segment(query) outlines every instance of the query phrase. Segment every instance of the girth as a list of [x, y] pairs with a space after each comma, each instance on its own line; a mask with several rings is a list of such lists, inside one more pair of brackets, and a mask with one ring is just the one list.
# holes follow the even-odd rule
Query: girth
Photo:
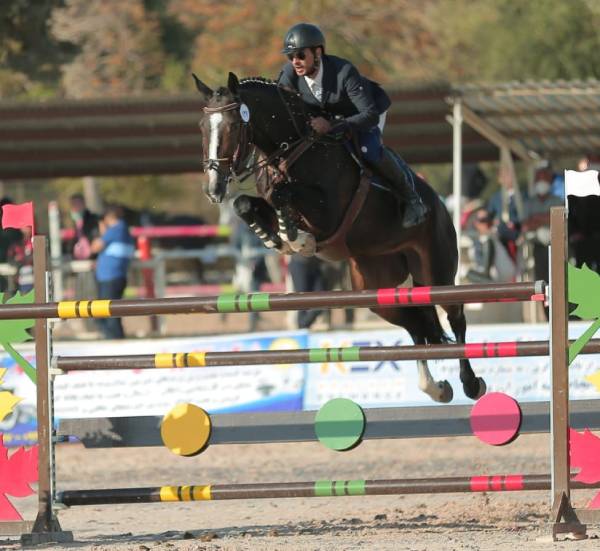
[[360, 179], [359, 184], [339, 226], [333, 235], [324, 240], [317, 242], [317, 251], [316, 256], [324, 260], [333, 261], [343, 260], [349, 258], [351, 254], [347, 244], [347, 236], [363, 206], [370, 188], [369, 177], [363, 173]]

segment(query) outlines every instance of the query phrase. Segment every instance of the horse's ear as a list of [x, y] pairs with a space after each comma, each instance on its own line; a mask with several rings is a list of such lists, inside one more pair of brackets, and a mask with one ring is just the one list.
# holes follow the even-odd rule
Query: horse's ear
[[229, 72], [228, 82], [227, 86], [230, 91], [234, 96], [238, 96], [239, 82], [238, 78], [233, 72]]
[[192, 73], [196, 86], [199, 92], [203, 95], [205, 100], [208, 101], [208, 100], [213, 94], [213, 90], [206, 85], [193, 73]]

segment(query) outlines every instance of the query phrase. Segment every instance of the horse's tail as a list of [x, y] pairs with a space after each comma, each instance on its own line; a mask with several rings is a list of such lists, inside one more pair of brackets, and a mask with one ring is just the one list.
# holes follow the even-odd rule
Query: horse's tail
[[432, 244], [436, 246], [436, 252], [431, 259], [436, 285], [454, 285], [456, 275], [458, 268], [458, 261], [459, 257], [458, 250], [457, 236], [452, 218], [442, 199], [432, 187], [420, 177], [421, 195], [430, 210], [432, 238]]
[[[457, 237], [452, 219], [442, 199], [434, 189], [422, 178], [418, 176], [418, 190], [429, 209], [431, 240], [430, 248], [434, 251], [430, 257], [434, 285], [454, 285], [458, 266], [458, 250]], [[431, 329], [431, 333], [445, 343], [455, 342], [444, 330], [436, 314], [434, 325]]]

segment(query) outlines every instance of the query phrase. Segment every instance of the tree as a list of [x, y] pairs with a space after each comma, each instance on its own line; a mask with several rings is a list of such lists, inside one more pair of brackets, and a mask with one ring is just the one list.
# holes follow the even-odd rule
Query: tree
[[397, 79], [401, 75], [405, 78], [424, 78], [428, 75], [420, 60], [422, 49], [435, 49], [436, 40], [427, 27], [428, 10], [436, 4], [435, 0], [425, 0], [418, 4], [409, 0], [372, 0], [365, 2], [346, 0], [305, 0], [300, 4], [296, 1], [264, 0], [260, 2], [245, 0], [239, 2], [214, 0], [170, 0], [169, 11], [196, 36], [191, 66], [206, 80], [215, 84], [223, 83], [230, 70], [243, 76], [260, 75], [276, 77], [285, 61], [281, 53], [285, 31], [292, 25], [300, 21], [310, 21], [319, 25], [327, 36], [327, 51], [352, 59], [359, 69], [371, 77], [385, 81]]
[[118, 0], [65, 0], [65, 7], [54, 10], [52, 17], [52, 32], [57, 39], [77, 47], [77, 53], [71, 62], [63, 65], [63, 85], [68, 95], [75, 97], [106, 96], [124, 96], [138, 93], [158, 86], [163, 68], [164, 56], [161, 45], [157, 16], [146, 11], [142, 0], [129, 0], [125, 2]]
[[600, 13], [598, 3], [587, 0], [572, 0], [566, 3], [559, 0], [533, 0], [529, 1], [501, 0], [456, 0], [452, 2], [438, 2], [434, 16], [431, 20], [432, 28], [444, 46], [440, 51], [440, 56], [426, 60], [438, 73], [455, 82], [468, 81], [486, 81], [580, 79], [600, 77], [600, 61], [596, 53], [600, 45], [600, 35], [598, 28]]
[[0, 7], [0, 97], [12, 97], [24, 95], [37, 96], [50, 94], [55, 88], [60, 75], [59, 70], [60, 64], [68, 53], [68, 48], [61, 47], [51, 36], [48, 23], [53, 9], [61, 5], [63, 0], [2, 0]]

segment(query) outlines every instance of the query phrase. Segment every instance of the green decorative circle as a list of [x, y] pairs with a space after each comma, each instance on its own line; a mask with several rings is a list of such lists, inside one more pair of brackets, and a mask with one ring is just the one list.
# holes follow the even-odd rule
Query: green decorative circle
[[319, 441], [325, 446], [336, 451], [346, 451], [358, 445], [362, 438], [366, 424], [364, 413], [361, 407], [351, 400], [344, 398], [337, 398], [329, 401], [322, 406], [315, 416], [315, 433]]

